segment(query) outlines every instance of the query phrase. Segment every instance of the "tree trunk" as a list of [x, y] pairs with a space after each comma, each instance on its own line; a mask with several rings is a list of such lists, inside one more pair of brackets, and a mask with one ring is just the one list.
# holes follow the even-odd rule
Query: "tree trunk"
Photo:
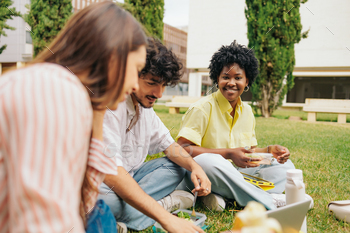
[[269, 104], [269, 89], [268, 85], [264, 85], [263, 88], [262, 93], [261, 108], [261, 112], [263, 117], [268, 118], [270, 117]]

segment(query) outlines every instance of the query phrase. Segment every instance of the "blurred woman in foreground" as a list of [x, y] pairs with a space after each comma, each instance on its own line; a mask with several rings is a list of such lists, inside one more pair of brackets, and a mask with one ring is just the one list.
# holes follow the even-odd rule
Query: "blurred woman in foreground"
[[[91, 227], [90, 217], [95, 209], [103, 208], [106, 214], [110, 213], [108, 207], [101, 203], [95, 206], [99, 186], [106, 174], [116, 174], [116, 161], [103, 155], [102, 130], [103, 117], [106, 109], [116, 109], [119, 102], [124, 100], [126, 95], [138, 89], [138, 73], [144, 67], [146, 56], [146, 37], [139, 24], [132, 16], [111, 2], [108, 1], [90, 5], [72, 16], [55, 40], [28, 67], [7, 73], [0, 78], [0, 232], [85, 232], [84, 223]], [[108, 222], [101, 222], [106, 226], [113, 226], [108, 232], [116, 232], [114, 216], [107, 216]]]

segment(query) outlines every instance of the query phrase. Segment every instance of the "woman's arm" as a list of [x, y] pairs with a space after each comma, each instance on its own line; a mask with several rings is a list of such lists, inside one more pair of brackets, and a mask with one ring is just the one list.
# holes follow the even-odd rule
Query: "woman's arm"
[[272, 153], [274, 158], [276, 158], [279, 163], [283, 164], [289, 159], [290, 153], [288, 149], [288, 148], [278, 145], [270, 145], [270, 146], [263, 148], [251, 147], [256, 151], [254, 152], [263, 153]]
[[255, 161], [259, 161], [262, 159], [256, 158], [252, 158], [245, 156], [245, 153], [250, 153], [255, 152], [251, 150], [247, 150], [242, 147], [238, 148], [225, 148], [213, 149], [201, 147], [198, 146], [189, 140], [185, 139], [187, 138], [180, 137], [177, 142], [179, 144], [193, 157], [195, 157], [203, 153], [211, 153], [220, 154], [223, 158], [227, 159], [231, 159], [238, 167], [256, 167], [260, 165], [255, 163], [250, 163]]

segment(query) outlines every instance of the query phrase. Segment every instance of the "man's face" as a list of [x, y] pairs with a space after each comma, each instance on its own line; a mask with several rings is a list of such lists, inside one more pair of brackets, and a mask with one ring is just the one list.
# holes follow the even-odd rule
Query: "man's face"
[[164, 82], [161, 82], [159, 77], [154, 76], [150, 74], [145, 74], [147, 75], [141, 75], [141, 76], [138, 81], [139, 83], [139, 89], [131, 95], [140, 103], [142, 107], [147, 108], [152, 108], [154, 104], [157, 99], [162, 97], [162, 95], [165, 89], [166, 85]]

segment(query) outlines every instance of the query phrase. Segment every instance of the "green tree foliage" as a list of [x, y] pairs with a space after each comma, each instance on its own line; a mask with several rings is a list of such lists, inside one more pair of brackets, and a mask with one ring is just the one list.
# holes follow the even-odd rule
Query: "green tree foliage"
[[29, 15], [25, 15], [25, 20], [31, 27], [33, 44], [34, 48], [34, 58], [41, 51], [46, 48], [49, 44], [56, 36], [64, 26], [66, 22], [72, 13], [72, 5], [71, 0], [32, 0], [30, 7]]
[[[11, 17], [17, 16], [21, 16], [20, 13], [15, 10], [15, 8], [10, 8], [10, 6], [14, 3], [10, 0], [1, 0], [0, 3], [0, 37], [3, 36], [7, 36], [7, 35], [4, 30], [4, 29], [15, 30], [15, 28], [9, 26], [6, 22], [9, 19], [14, 19]], [[2, 45], [0, 48], [0, 54], [6, 49], [7, 45]]]
[[245, 14], [247, 19], [248, 31], [249, 48], [254, 49], [256, 55], [259, 61], [259, 69], [260, 73], [255, 82], [251, 88], [253, 102], [257, 102], [257, 106], [264, 117], [269, 117], [276, 108], [282, 104], [282, 101], [287, 92], [294, 86], [294, 77], [292, 74], [295, 63], [295, 59], [294, 44], [307, 37], [308, 31], [301, 34], [302, 26], [300, 20], [300, 14], [299, 10], [301, 3], [305, 3], [307, 0], [302, 1], [298, 0], [246, 0], [246, 5]]
[[163, 40], [163, 30], [164, 4], [164, 0], [125, 0], [122, 6], [134, 16], [145, 28], [148, 33], [152, 36], [161, 40]]

